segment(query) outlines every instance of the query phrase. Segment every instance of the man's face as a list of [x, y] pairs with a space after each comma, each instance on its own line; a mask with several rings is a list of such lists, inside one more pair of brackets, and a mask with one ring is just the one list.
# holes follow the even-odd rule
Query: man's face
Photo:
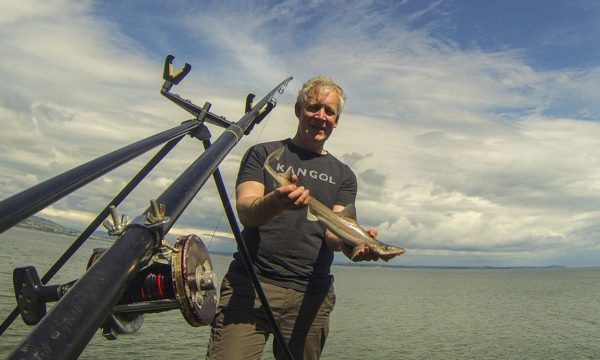
[[337, 125], [339, 110], [339, 99], [335, 91], [331, 91], [323, 92], [315, 91], [304, 105], [297, 104], [296, 109], [296, 115], [299, 120], [299, 128], [302, 139], [306, 144], [318, 144], [322, 145], [328, 138], [331, 134], [333, 130]]

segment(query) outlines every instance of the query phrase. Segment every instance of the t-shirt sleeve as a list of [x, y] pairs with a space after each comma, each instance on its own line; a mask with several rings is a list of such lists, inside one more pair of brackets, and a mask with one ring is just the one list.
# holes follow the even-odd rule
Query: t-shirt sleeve
[[236, 186], [240, 184], [247, 181], [256, 181], [264, 184], [265, 182], [263, 167], [265, 159], [267, 155], [265, 150], [259, 146], [254, 146], [249, 149], [245, 154], [241, 161], [237, 179]]
[[356, 177], [354, 173], [348, 166], [344, 166], [344, 174], [343, 179], [336, 197], [335, 204], [345, 206], [355, 202], [357, 191], [357, 181]]

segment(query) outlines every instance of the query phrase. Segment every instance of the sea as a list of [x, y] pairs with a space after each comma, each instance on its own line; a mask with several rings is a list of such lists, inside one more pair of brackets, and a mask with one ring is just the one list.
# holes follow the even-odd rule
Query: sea
[[[600, 268], [442, 269], [341, 266], [335, 265], [333, 269], [337, 299], [331, 322], [330, 334], [321, 359], [600, 359]], [[106, 340], [98, 330], [81, 355], [80, 359], [204, 359], [209, 331], [209, 327], [190, 327], [178, 309], [154, 314], [146, 314], [141, 329], [132, 335], [121, 335], [115, 340]], [[7, 317], [16, 305], [12, 282], [13, 268], [34, 265], [41, 277], [73, 241], [74, 237], [14, 227], [0, 235], [0, 321]], [[78, 278], [83, 273], [93, 248], [110, 246], [110, 242], [102, 240], [89, 240], [49, 284], [61, 284]], [[6, 358], [32, 329], [18, 318], [0, 338], [0, 357]], [[217, 275], [223, 275], [232, 257], [215, 254], [211, 256]], [[272, 338], [265, 348], [263, 359], [272, 359]]]

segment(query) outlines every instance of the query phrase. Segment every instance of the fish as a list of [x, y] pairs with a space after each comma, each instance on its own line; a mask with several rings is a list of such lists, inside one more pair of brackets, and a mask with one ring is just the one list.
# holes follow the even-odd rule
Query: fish
[[[405, 249], [400, 247], [389, 245], [382, 242], [373, 237], [359, 225], [356, 219], [356, 210], [354, 204], [348, 204], [341, 212], [335, 212], [331, 209], [313, 197], [307, 206], [307, 219], [311, 221], [318, 221], [322, 224], [330, 231], [342, 240], [344, 248], [348, 250], [350, 260], [354, 260], [365, 246], [369, 248], [371, 252], [377, 255], [386, 262], [397, 255], [401, 255], [405, 253]], [[290, 168], [284, 173], [277, 173], [270, 164], [274, 160], [278, 160], [286, 148], [280, 147], [267, 156], [263, 166], [266, 171], [274, 180], [279, 187], [292, 184], [291, 179], [293, 174]]]

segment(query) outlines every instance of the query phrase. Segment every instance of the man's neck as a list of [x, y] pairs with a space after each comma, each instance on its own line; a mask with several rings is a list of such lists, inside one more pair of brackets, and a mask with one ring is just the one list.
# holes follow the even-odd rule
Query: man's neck
[[324, 148], [323, 144], [307, 144], [301, 141], [298, 136], [296, 136], [290, 140], [296, 146], [305, 150], [318, 154], [323, 155], [327, 154], [327, 151], [324, 150]]

